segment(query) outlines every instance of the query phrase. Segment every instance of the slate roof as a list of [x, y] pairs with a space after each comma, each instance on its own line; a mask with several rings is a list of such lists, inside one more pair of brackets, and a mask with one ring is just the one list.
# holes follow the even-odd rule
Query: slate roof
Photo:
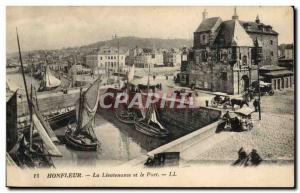
[[208, 18], [201, 22], [201, 24], [200, 24], [195, 32], [203, 32], [211, 30], [216, 24], [218, 21], [219, 19], [221, 22], [221, 18], [219, 17], [211, 17], [213, 18]]
[[[273, 28], [269, 25], [266, 25], [262, 23], [258, 23], [250, 21], [239, 21], [242, 26], [244, 27], [249, 26], [246, 29], [247, 32], [250, 33], [262, 33], [267, 34], [278, 35], [278, 33], [272, 29]], [[267, 31], [263, 31], [263, 28], [268, 28], [271, 30]]]
[[253, 47], [253, 41], [250, 36], [249, 36], [245, 30], [241, 25], [238, 20], [227, 20], [229, 21], [224, 21], [220, 26], [220, 30], [215, 40], [214, 45], [220, 47], [240, 46], [244, 46]]
[[[118, 53], [118, 49], [116, 48], [103, 48], [98, 51], [97, 52], [98, 55], [117, 55]], [[119, 51], [119, 55], [123, 55], [127, 53], [127, 50], [120, 48]]]

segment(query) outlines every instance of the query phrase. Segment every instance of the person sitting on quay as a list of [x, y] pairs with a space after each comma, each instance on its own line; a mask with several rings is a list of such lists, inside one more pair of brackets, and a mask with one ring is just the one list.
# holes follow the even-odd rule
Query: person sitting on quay
[[242, 165], [246, 163], [247, 161], [248, 156], [246, 152], [243, 147], [241, 147], [238, 152], [238, 159], [232, 164], [235, 165]]
[[[262, 159], [259, 154], [258, 154], [256, 149], [252, 149], [252, 150], [248, 156], [249, 159], [248, 160], [252, 166], [256, 166], [260, 164], [262, 161]], [[249, 162], [245, 163], [245, 164], [249, 164], [247, 163]]]

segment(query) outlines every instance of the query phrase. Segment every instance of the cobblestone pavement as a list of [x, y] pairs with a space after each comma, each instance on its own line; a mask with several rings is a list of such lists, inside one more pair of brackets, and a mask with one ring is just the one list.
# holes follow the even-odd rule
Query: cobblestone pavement
[[[294, 160], [294, 90], [290, 89], [290, 90], [276, 92], [274, 96], [266, 96], [262, 97], [262, 120], [258, 121], [258, 113], [253, 113], [254, 129], [247, 132], [238, 132], [213, 145], [211, 148], [198, 154], [193, 160], [221, 160], [219, 161], [228, 160], [236, 160], [238, 156], [237, 152], [241, 146], [249, 153], [252, 149], [256, 149], [264, 160], [277, 161], [287, 160], [289, 161]], [[220, 138], [223, 138], [224, 134], [220, 133], [215, 135], [220, 135]]]

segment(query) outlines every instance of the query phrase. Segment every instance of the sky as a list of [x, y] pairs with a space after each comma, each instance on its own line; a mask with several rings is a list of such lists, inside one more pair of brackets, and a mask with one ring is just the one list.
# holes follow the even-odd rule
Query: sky
[[[208, 17], [214, 17], [219, 16], [224, 20], [228, 20], [232, 18], [234, 7], [229, 6], [221, 7], [205, 7], [201, 6], [175, 7], [115, 7], [103, 6], [89, 7], [67, 6], [63, 7], [49, 6], [40, 7], [36, 6], [14, 7], [8, 6], [6, 9], [6, 53], [17, 52], [16, 31], [17, 26], [22, 50], [27, 51], [41, 49], [59, 49], [63, 47], [69, 47], [85, 45], [99, 41], [111, 39], [115, 33], [120, 37], [131, 36], [151, 38], [176, 38], [193, 39], [193, 33], [201, 22], [203, 9], [207, 9]], [[249, 21], [254, 21], [258, 14], [261, 22], [273, 26], [273, 29], [279, 33], [279, 44], [284, 43], [290, 43], [294, 42], [293, 31], [293, 9], [290, 7], [277, 7], [237, 7], [237, 12], [240, 20]]]

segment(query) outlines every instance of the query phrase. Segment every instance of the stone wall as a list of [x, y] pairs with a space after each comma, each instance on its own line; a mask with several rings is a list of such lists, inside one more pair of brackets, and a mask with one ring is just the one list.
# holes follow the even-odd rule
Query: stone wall
[[[65, 107], [74, 106], [76, 101], [79, 97], [79, 89], [78, 91], [74, 91], [67, 94], [63, 94], [62, 92], [52, 93], [39, 94], [37, 97], [38, 99], [38, 106], [40, 111], [43, 112], [61, 109]], [[18, 98], [17, 109], [17, 111], [18, 117], [29, 113], [27, 101], [25, 96], [23, 96], [22, 99]]]
[[198, 107], [200, 108], [196, 108], [174, 109], [169, 109], [167, 108], [159, 109], [159, 113], [161, 121], [165, 124], [175, 126], [185, 130], [195, 131], [193, 130], [198, 129], [216, 121], [220, 118], [221, 114], [221, 111], [204, 107]]
[[[278, 36], [272, 35], [265, 35], [253, 33], [249, 34], [251, 38], [255, 40], [256, 38], [260, 41], [262, 45], [259, 46], [262, 46], [262, 53], [263, 57], [261, 63], [263, 65], [277, 65], [278, 61]], [[272, 57], [271, 52], [273, 52], [273, 56]], [[272, 45], [271, 43], [272, 40]]]

